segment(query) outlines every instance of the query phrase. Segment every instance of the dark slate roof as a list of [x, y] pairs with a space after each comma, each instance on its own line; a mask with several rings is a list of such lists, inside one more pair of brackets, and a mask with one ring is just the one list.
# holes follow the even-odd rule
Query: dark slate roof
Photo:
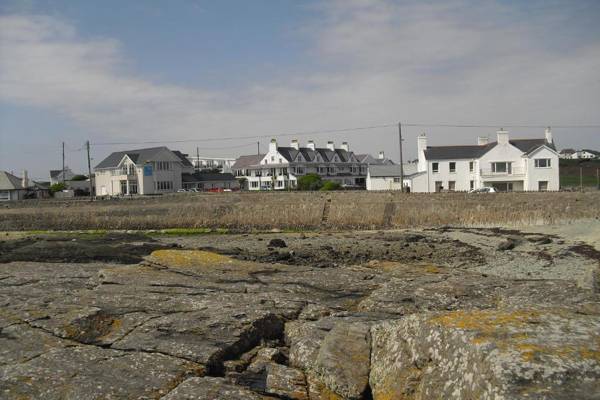
[[188, 173], [182, 173], [182, 182], [195, 182], [216, 181], [234, 181], [237, 179], [230, 173], [214, 173], [200, 172], [196, 172], [192, 174]]
[[138, 160], [145, 160], [152, 159], [155, 154], [165, 149], [170, 150], [166, 147], [162, 146], [160, 147], [148, 148], [133, 150], [117, 152], [112, 153], [101, 162], [95, 166], [95, 169], [109, 168], [113, 168], [117, 166], [125, 155], [129, 156], [133, 162], [138, 163]]
[[171, 151], [181, 160], [184, 167], [193, 167], [193, 165], [186, 156], [182, 152], [175, 150]]
[[[493, 142], [485, 145], [437, 146], [428, 146], [425, 152], [426, 159], [433, 160], [462, 159], [475, 159], [479, 158], [496, 146], [498, 142]], [[515, 139], [508, 142], [526, 154], [530, 153], [542, 146], [545, 145], [554, 150], [556, 149], [553, 143], [549, 143], [544, 139]]]
[[475, 145], [453, 146], [439, 146], [427, 147], [425, 154], [426, 159], [434, 160], [457, 159], [474, 159], [479, 158], [488, 151], [495, 146], [496, 143], [481, 146]]
[[544, 139], [518, 139], [516, 140], [510, 140], [509, 142], [520, 150], [525, 153], [529, 153], [544, 145], [545, 145], [554, 150], [556, 149], [553, 143], [549, 143]]
[[562, 154], [572, 154], [576, 152], [576, 150], [569, 148], [565, 149], [564, 149], [559, 152]]
[[50, 170], [50, 177], [53, 178], [58, 177], [62, 171], [63, 170]]
[[292, 162], [296, 157], [299, 151], [292, 147], [278, 147], [277, 149], [280, 154], [289, 162]]
[[263, 157], [264, 159], [265, 154], [257, 154], [255, 155], [246, 155], [238, 157], [235, 162], [232, 166], [231, 168], [234, 169], [243, 169], [249, 167], [253, 165], [258, 165], [262, 159]]

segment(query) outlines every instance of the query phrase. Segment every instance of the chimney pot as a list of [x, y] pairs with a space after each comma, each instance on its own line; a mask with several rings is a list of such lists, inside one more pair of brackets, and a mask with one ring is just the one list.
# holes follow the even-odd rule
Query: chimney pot
[[342, 142], [341, 149], [346, 150], [344, 151], [349, 151], [349, 149], [348, 142]]
[[384, 151], [380, 151], [378, 154], [378, 159], [382, 160], [385, 158], [385, 154]]
[[21, 185], [22, 183], [22, 188], [27, 188], [29, 187], [29, 183], [27, 170], [23, 170], [22, 176], [22, 180]]
[[315, 149], [315, 144], [313, 140], [308, 140], [307, 147], [312, 150], [314, 151]]
[[297, 139], [292, 139], [291, 143], [291, 147], [297, 150], [299, 149], [299, 144]]
[[328, 149], [332, 151], [336, 150], [335, 149], [334, 142], [332, 141], [328, 141], [327, 146]]

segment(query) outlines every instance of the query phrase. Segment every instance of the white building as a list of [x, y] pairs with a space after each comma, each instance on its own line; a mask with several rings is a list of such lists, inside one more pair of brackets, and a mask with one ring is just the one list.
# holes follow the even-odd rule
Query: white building
[[117, 152], [111, 154], [95, 167], [96, 193], [99, 196], [131, 195], [138, 194], [156, 194], [174, 192], [182, 188], [182, 173], [193, 173], [193, 167], [185, 155], [177, 151], [172, 151], [164, 147], [159, 147]]
[[27, 171], [23, 171], [23, 174], [21, 178], [18, 177], [5, 171], [0, 171], [0, 201], [13, 201], [31, 198], [45, 198], [49, 197], [49, 188], [45, 185], [28, 179]]
[[559, 156], [554, 145], [551, 130], [547, 128], [543, 139], [510, 139], [508, 131], [498, 130], [496, 142], [489, 143], [487, 138], [479, 137], [477, 145], [445, 146], [428, 146], [425, 133], [418, 137], [418, 162], [417, 173], [408, 177], [406, 183], [413, 192], [465, 191], [486, 187], [493, 187], [499, 191], [526, 191], [559, 190]]
[[217, 169], [224, 173], [232, 173], [232, 167], [237, 160], [234, 158], [204, 157], [205, 156], [188, 156], [189, 161], [192, 163], [193, 167], [197, 170], [212, 170]]
[[418, 170], [418, 165], [415, 163], [405, 163], [401, 171], [400, 165], [389, 164], [381, 165], [382, 164], [369, 165], [366, 181], [366, 186], [367, 190], [371, 191], [402, 190], [402, 177], [404, 177], [404, 185], [405, 189], [412, 190], [411, 186], [413, 181], [419, 173]]
[[51, 185], [52, 185], [66, 181], [72, 179], [75, 175], [71, 170], [69, 167], [65, 167], [64, 171], [62, 170], [50, 170], [50, 181]]
[[339, 149], [330, 140], [325, 148], [317, 148], [313, 141], [308, 141], [307, 147], [300, 147], [298, 141], [294, 139], [289, 147], [278, 146], [277, 141], [273, 138], [269, 145], [269, 151], [263, 155], [240, 157], [232, 167], [236, 177], [243, 177], [247, 180], [246, 185], [249, 190], [283, 190], [296, 187], [298, 178], [309, 173], [319, 174], [323, 179], [350, 186], [364, 186], [367, 169], [366, 164], [362, 164], [350, 149], [347, 142], [343, 142]]

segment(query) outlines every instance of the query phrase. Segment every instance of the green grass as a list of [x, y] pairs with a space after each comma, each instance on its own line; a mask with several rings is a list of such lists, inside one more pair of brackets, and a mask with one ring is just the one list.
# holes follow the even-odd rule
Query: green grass
[[[569, 175], [571, 176], [560, 176], [560, 183], [561, 187], [580, 187], [580, 176], [575, 176]], [[583, 176], [583, 186], [588, 187], [597, 187], [597, 178], [592, 176]]]

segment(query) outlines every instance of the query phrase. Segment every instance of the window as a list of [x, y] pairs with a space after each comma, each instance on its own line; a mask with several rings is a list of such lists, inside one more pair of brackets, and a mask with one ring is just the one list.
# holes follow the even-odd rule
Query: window
[[127, 181], [120, 181], [120, 184], [121, 194], [127, 194]]
[[251, 183], [251, 187], [254, 188], [258, 188], [258, 182], [254, 181], [252, 182]]
[[135, 173], [135, 166], [134, 164], [130, 164], [129, 166], [128, 164], [128, 174], [130, 175], [134, 175]]
[[171, 181], [161, 181], [157, 182], [157, 189], [160, 190], [172, 190], [173, 188], [173, 182]]
[[435, 162], [436, 163], [432, 163], [432, 172], [434, 173], [438, 173], [439, 171], [439, 163]]
[[281, 157], [280, 159], [279, 157], [279, 163], [281, 164], [283, 162]]
[[274, 162], [275, 161], [275, 157], [273, 156], [271, 156], [271, 162]]
[[129, 187], [129, 193], [132, 194], [137, 194], [138, 192], [138, 187], [137, 182], [130, 182]]
[[448, 184], [448, 190], [451, 191], [455, 191], [456, 182], [454, 181], [449, 181]]
[[284, 182], [280, 180], [277, 181], [277, 186], [278, 188], [282, 188], [283, 186], [283, 184]]
[[397, 177], [395, 177], [394, 179], [393, 177], [393, 182], [396, 183], [400, 183], [401, 181], [401, 179]]
[[456, 171], [456, 162], [450, 162], [449, 165], [449, 172], [451, 173], [455, 173]]
[[443, 182], [441, 181], [436, 181], [435, 184], [435, 191], [437, 192], [441, 192], [443, 189]]
[[541, 191], [547, 191], [548, 189], [548, 181], [538, 181], [538, 190]]
[[511, 174], [512, 172], [512, 163], [508, 162], [494, 162], [492, 163], [491, 164], [491, 169], [493, 173], [506, 173]]
[[551, 166], [551, 159], [536, 159], [534, 160], [535, 164], [535, 167], [538, 168], [550, 168]]
[[470, 189], [473, 190], [474, 188], [474, 180], [471, 180], [470, 183]]
[[10, 200], [10, 191], [6, 190], [7, 191], [0, 191], [0, 201], [6, 201]]
[[471, 173], [474, 172], [474, 162], [472, 161], [470, 162], [469, 163], [469, 170]]

